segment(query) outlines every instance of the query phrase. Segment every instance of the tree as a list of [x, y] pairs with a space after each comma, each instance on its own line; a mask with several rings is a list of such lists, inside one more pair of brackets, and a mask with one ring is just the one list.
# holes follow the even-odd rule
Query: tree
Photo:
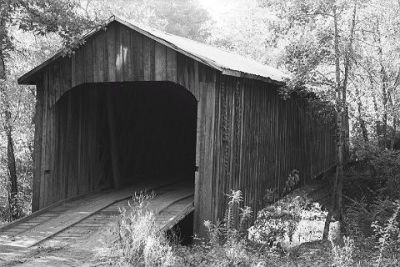
[[330, 221], [332, 217], [341, 222], [342, 218], [342, 204], [343, 170], [349, 148], [349, 122], [347, 99], [349, 80], [351, 76], [353, 63], [352, 58], [354, 54], [353, 46], [359, 5], [358, 1], [307, 1], [286, 1], [282, 3], [278, 1], [264, 0], [260, 3], [275, 11], [275, 15], [281, 19], [280, 23], [275, 23], [277, 32], [289, 40], [285, 50], [283, 61], [287, 69], [294, 74], [294, 78], [289, 82], [289, 87], [293, 89], [304, 86], [335, 103], [335, 111], [337, 134], [337, 163], [330, 208], [323, 237], [327, 237]]
[[258, 5], [256, 0], [237, 0], [233, 3], [227, 1], [227, 5], [234, 5], [229, 12], [215, 19], [216, 20], [210, 28], [210, 35], [207, 41], [213, 45], [228, 51], [242, 55], [246, 57], [251, 58], [262, 63], [277, 67], [280, 56], [283, 51], [281, 48], [285, 45], [286, 41], [284, 38], [280, 38], [281, 32], [273, 30], [275, 20], [269, 9]]
[[[400, 71], [398, 67], [399, 61], [399, 52], [398, 45], [400, 21], [398, 17], [398, 12], [400, 12], [400, 6], [398, 1], [391, 0], [385, 1], [377, 1], [369, 1], [369, 5], [364, 7], [363, 11], [360, 15], [359, 24], [360, 33], [357, 37], [357, 41], [362, 57], [353, 59], [360, 69], [358, 73], [360, 77], [368, 82], [371, 89], [376, 114], [375, 121], [375, 134], [379, 144], [382, 149], [393, 146], [398, 115], [398, 96], [397, 87], [398, 87]], [[389, 132], [390, 118], [392, 122], [392, 132], [391, 137]]]
[[6, 162], [7, 166], [10, 187], [8, 200], [10, 209], [10, 220], [18, 219], [21, 215], [21, 208], [18, 203], [18, 178], [15, 152], [13, 111], [10, 91], [11, 83], [9, 77], [11, 73], [9, 68], [12, 54], [16, 51], [12, 31], [16, 29], [32, 32], [38, 35], [44, 35], [50, 33], [55, 33], [60, 36], [70, 51], [76, 44], [79, 36], [85, 30], [92, 28], [95, 24], [90, 20], [79, 13], [79, 6], [77, 2], [64, 0], [59, 1], [41, 0], [5, 0], [0, 3], [0, 98], [3, 127], [7, 141], [7, 158]]
[[99, 16], [103, 18], [107, 18], [114, 14], [122, 17], [139, 25], [148, 26], [170, 33], [196, 40], [204, 41], [209, 37], [208, 24], [210, 18], [207, 11], [200, 6], [196, 0], [176, 0], [172, 1], [158, 0], [123, 0], [109, 1], [103, 0], [101, 1], [86, 1], [85, 8], [89, 14]]

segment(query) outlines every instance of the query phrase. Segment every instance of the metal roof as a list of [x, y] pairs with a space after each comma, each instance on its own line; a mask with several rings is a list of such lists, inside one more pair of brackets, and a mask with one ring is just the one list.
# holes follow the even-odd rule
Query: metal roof
[[[219, 49], [212, 46], [189, 39], [160, 31], [139, 26], [120, 18], [113, 16], [108, 22], [105, 27], [115, 21], [124, 25], [132, 29], [187, 56], [192, 58], [220, 71], [224, 74], [239, 77], [244, 77], [253, 79], [264, 80], [279, 83], [284, 83], [290, 76], [277, 69], [239, 55]], [[17, 81], [22, 84], [30, 84], [33, 76], [43, 68], [62, 56], [62, 49], [52, 57], [22, 76]], [[88, 34], [82, 38], [83, 41], [102, 29], [98, 29]]]

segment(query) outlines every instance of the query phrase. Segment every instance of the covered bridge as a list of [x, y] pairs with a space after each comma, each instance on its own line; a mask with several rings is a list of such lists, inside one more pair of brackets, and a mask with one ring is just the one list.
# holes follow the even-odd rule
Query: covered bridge
[[121, 188], [142, 181], [162, 181], [184, 179], [193, 186], [195, 194], [194, 230], [199, 233], [203, 221], [221, 218], [224, 212], [225, 195], [232, 189], [243, 190], [245, 202], [256, 210], [263, 206], [263, 197], [267, 189], [275, 189], [281, 193], [289, 173], [294, 169], [299, 170], [302, 184], [335, 165], [335, 138], [333, 128], [317, 120], [309, 110], [307, 101], [299, 97], [293, 97], [285, 100], [279, 96], [278, 88], [283, 85], [286, 76], [278, 70], [195, 41], [157, 31], [144, 29], [117, 18], [112, 18], [104, 28], [95, 31], [84, 37], [84, 43], [70, 56], [63, 57], [61, 52], [19, 78], [19, 84], [37, 85], [37, 98], [35, 128], [35, 169], [33, 185], [33, 210], [39, 210], [61, 200], [110, 188]]

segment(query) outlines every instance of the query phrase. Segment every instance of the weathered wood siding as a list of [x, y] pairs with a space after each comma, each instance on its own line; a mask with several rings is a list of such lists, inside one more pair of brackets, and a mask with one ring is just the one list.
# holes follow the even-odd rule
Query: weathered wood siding
[[[61, 161], [73, 146], [90, 145], [93, 140], [68, 140], [71, 146], [64, 151], [57, 149], [56, 145], [65, 131], [85, 131], [88, 127], [85, 123], [93, 123], [89, 117], [76, 118], [74, 114], [79, 110], [86, 114], [87, 100], [94, 105], [102, 105], [94, 98], [86, 97], [77, 103], [70, 100], [70, 106], [64, 107], [71, 118], [66, 121], [71, 123], [82, 120], [80, 128], [74, 128], [57, 118], [57, 107], [56, 102], [70, 90], [80, 85], [91, 83], [139, 81], [169, 81], [185, 87], [199, 101], [197, 114], [196, 164], [199, 168], [196, 174], [196, 203], [199, 218], [203, 218], [201, 214], [208, 214], [210, 201], [207, 194], [211, 185], [213, 152], [215, 99], [218, 72], [211, 68], [150, 39], [117, 23], [112, 23], [107, 30], [94, 35], [71, 57], [65, 57], [57, 60], [44, 69], [41, 73], [38, 82], [38, 99], [36, 125], [41, 125], [36, 128], [36, 150], [33, 209], [36, 210], [47, 206], [56, 201], [71, 197], [87, 192], [85, 185], [81, 186], [77, 181], [87, 179], [80, 176], [90, 175], [76, 170], [77, 177], [69, 176], [71, 180], [65, 180], [65, 170], [55, 170], [55, 162]], [[82, 159], [79, 164], [85, 164], [86, 155], [81, 155]], [[81, 165], [68, 168], [79, 169]]]
[[[214, 220], [223, 215], [225, 195], [231, 189], [243, 189], [246, 204], [257, 210], [261, 207], [265, 190], [271, 188], [281, 191], [289, 172], [298, 168], [303, 183], [327, 169], [335, 162], [334, 130], [320, 123], [307, 112], [305, 101], [292, 99], [286, 101], [280, 98], [274, 86], [264, 82], [223, 75], [218, 71], [124, 26], [114, 21], [108, 28], [93, 35], [72, 56], [57, 59], [40, 72], [37, 82], [38, 87], [35, 144], [35, 166], [33, 210], [42, 208], [62, 199], [89, 192], [101, 187], [92, 181], [100, 181], [102, 175], [108, 175], [110, 170], [104, 169], [103, 158], [91, 158], [91, 153], [110, 153], [107, 147], [99, 148], [97, 144], [104, 138], [103, 106], [94, 92], [85, 92], [85, 84], [95, 84], [115, 82], [166, 81], [181, 85], [189, 91], [198, 101], [197, 110], [196, 164], [198, 170], [195, 174], [195, 231], [202, 233], [204, 220]], [[81, 91], [77, 101], [66, 101], [65, 97], [72, 97], [66, 92], [79, 86]], [[60, 167], [56, 163], [78, 154], [77, 160]], [[88, 147], [83, 153], [71, 152], [78, 146]], [[95, 172], [86, 165], [99, 166]], [[60, 115], [60, 110], [67, 115], [66, 119]]]
[[322, 123], [312, 113], [305, 100], [298, 97], [294, 97], [284, 100], [279, 94], [276, 86], [259, 81], [221, 75], [220, 86], [216, 87], [215, 128], [213, 164], [213, 180], [208, 199], [212, 199], [211, 208], [212, 218], [215, 220], [224, 216], [227, 199], [226, 195], [231, 189], [242, 190], [245, 199], [244, 204], [252, 207], [256, 213], [264, 205], [263, 201], [267, 189], [277, 190], [281, 194], [290, 171], [296, 169], [300, 171], [301, 184], [304, 184], [335, 165], [335, 132], [331, 125]]
[[59, 58], [46, 67], [41, 73], [40, 81], [44, 81], [44, 86], [51, 86], [48, 98], [48, 104], [51, 108], [68, 90], [82, 84], [89, 83], [116, 82], [143, 81], [170, 81], [182, 85], [194, 95], [197, 100], [201, 99], [200, 88], [206, 86], [214, 87], [217, 71], [139, 33], [132, 30], [121, 24], [114, 22], [105, 31], [101, 31], [88, 38], [84, 44], [70, 57]]

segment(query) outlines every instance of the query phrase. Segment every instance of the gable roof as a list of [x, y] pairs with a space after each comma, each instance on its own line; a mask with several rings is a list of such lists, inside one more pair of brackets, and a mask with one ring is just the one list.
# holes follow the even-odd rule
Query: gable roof
[[[244, 77], [253, 79], [264, 80], [281, 84], [290, 78], [287, 74], [277, 69], [260, 63], [248, 58], [216, 48], [212, 46], [189, 39], [160, 31], [143, 27], [140, 27], [120, 18], [113, 16], [104, 27], [106, 27], [115, 21], [156, 41], [163, 44], [172, 49], [207, 65], [222, 72], [222, 74], [239, 77]], [[49, 64], [62, 56], [62, 49], [52, 57], [25, 74], [18, 79], [19, 84], [32, 84], [31, 78], [37, 73]], [[98, 29], [81, 38], [84, 41], [102, 29]]]

